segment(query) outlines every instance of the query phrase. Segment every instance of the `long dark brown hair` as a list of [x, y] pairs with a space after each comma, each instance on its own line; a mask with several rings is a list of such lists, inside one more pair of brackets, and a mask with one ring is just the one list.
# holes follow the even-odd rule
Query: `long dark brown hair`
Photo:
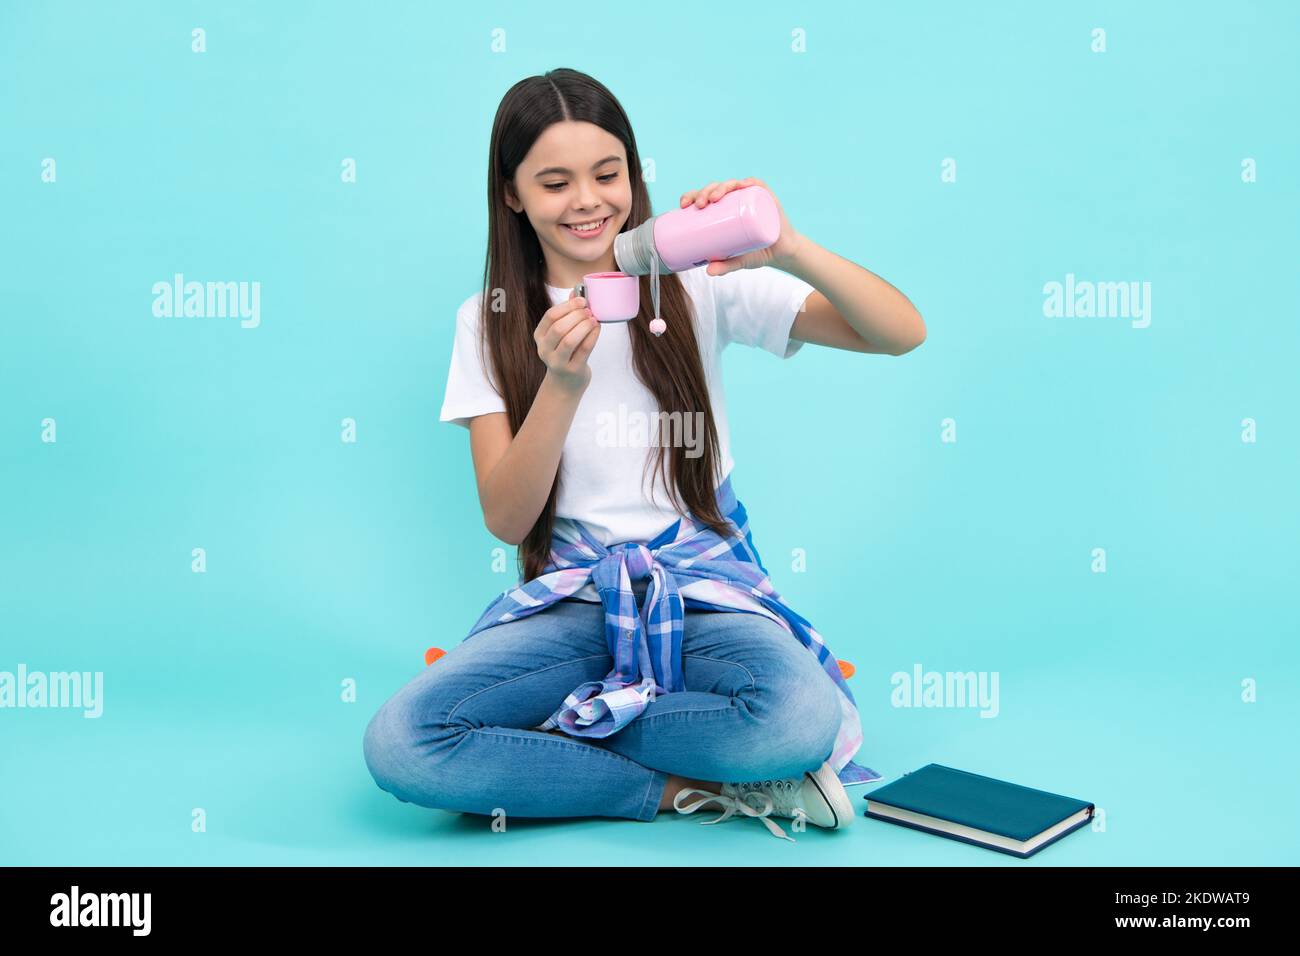
[[[497, 386], [506, 403], [511, 433], [517, 435], [545, 376], [546, 367], [537, 350], [534, 332], [552, 302], [546, 286], [540, 241], [524, 210], [517, 213], [505, 202], [505, 188], [538, 137], [555, 121], [587, 121], [619, 138], [626, 150], [632, 202], [623, 232], [636, 227], [653, 215], [631, 124], [619, 102], [607, 88], [590, 76], [562, 67], [518, 82], [503, 97], [493, 122], [488, 169], [488, 246], [484, 274], [480, 327]], [[660, 275], [660, 311], [667, 324], [666, 333], [656, 338], [647, 328], [652, 314], [649, 276], [640, 277], [640, 314], [629, 325], [635, 375], [657, 399], [661, 411], [679, 411], [685, 416], [702, 412], [705, 424], [702, 454], [690, 458], [681, 444], [659, 440], [653, 483], [661, 478], [667, 456], [669, 481], [664, 485], [676, 507], [726, 537], [730, 526], [716, 505], [721, 456], [690, 299], [677, 274]], [[523, 581], [537, 577], [549, 561], [560, 475], [558, 467], [546, 505], [517, 551]]]

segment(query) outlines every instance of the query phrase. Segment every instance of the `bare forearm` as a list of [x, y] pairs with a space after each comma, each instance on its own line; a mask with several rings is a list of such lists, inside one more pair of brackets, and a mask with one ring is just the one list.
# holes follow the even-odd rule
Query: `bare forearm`
[[562, 450], [582, 393], [564, 387], [548, 374], [542, 381], [529, 412], [506, 451], [486, 479], [483, 495], [485, 521], [490, 532], [501, 540], [517, 545], [527, 536], [546, 504], [556, 475]]
[[869, 342], [880, 344], [896, 355], [911, 350], [924, 341], [926, 333], [924, 321], [911, 301], [897, 288], [872, 272], [800, 235], [794, 254], [777, 266], [811, 284], [822, 293], [862, 338]]

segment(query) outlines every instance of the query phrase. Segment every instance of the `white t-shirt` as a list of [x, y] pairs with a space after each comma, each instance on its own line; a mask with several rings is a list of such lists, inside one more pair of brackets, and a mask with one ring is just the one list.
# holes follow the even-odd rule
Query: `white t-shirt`
[[[679, 518], [660, 476], [652, 490], [655, 464], [646, 457], [662, 453], [652, 442], [659, 406], [653, 394], [637, 379], [633, 370], [628, 323], [605, 323], [587, 362], [593, 375], [580, 400], [562, 450], [561, 479], [555, 515], [583, 521], [606, 547], [629, 541], [648, 542]], [[678, 273], [696, 311], [696, 329], [719, 441], [723, 476], [729, 475], [733, 467], [720, 359], [723, 349], [732, 342], [762, 348], [782, 358], [790, 358], [804, 343], [789, 338], [790, 329], [813, 285], [770, 266], [711, 276], [704, 266]], [[507, 409], [487, 372], [490, 356], [477, 350], [480, 291], [461, 304], [440, 420], [468, 427], [470, 418]], [[571, 290], [547, 285], [553, 303], [566, 301]], [[690, 447], [702, 447], [703, 435], [683, 430], [680, 434]]]

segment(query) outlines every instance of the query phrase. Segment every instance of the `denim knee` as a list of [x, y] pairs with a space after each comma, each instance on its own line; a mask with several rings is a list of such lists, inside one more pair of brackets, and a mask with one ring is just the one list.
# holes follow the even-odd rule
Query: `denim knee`
[[368, 723], [363, 738], [363, 754], [368, 771], [381, 789], [391, 793], [399, 786], [404, 753], [406, 746], [403, 722], [390, 698], [375, 712]]
[[436, 734], [430, 734], [431, 728], [413, 708], [408, 695], [400, 692], [382, 705], [368, 723], [363, 740], [363, 754], [368, 769], [377, 785], [400, 800], [430, 807], [439, 806], [441, 785], [438, 767]]
[[800, 668], [796, 674], [788, 674], [768, 684], [760, 719], [772, 726], [775, 732], [766, 736], [766, 746], [763, 752], [751, 755], [754, 778], [799, 777], [804, 771], [816, 769], [831, 756], [842, 719], [840, 692], [832, 679], [817, 665], [814, 669]]

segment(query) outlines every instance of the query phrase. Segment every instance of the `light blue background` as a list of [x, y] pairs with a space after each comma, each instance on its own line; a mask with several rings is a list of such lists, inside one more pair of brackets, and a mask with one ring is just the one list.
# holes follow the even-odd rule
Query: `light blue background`
[[[0, 310], [0, 669], [103, 671], [105, 712], [0, 710], [0, 864], [567, 862], [609, 858], [655, 862], [977, 865], [1297, 863], [1297, 378], [1297, 8], [1290, 4], [763, 4], [577, 8], [527, 4], [102, 4], [6, 3], [0, 13]], [[904, 358], [806, 347], [788, 363], [738, 345], [725, 356], [737, 488], [776, 588], [850, 661], [867, 739], [858, 759], [892, 779], [932, 761], [1094, 801], [1107, 819], [1026, 862], [864, 818], [843, 834], [810, 829], [793, 847], [746, 820], [700, 830], [701, 814], [654, 821], [513, 821], [501, 836], [476, 819], [403, 804], [374, 786], [362, 759], [361, 734], [374, 709], [422, 666], [426, 646], [453, 647], [514, 575], [493, 572], [464, 430], [438, 421], [457, 306], [474, 291], [484, 263], [486, 150], [496, 103], [515, 80], [562, 65], [590, 72], [619, 96], [658, 175], [650, 190], [657, 212], [707, 181], [756, 175], [772, 186], [797, 230], [898, 285], [925, 315], [929, 340]], [[261, 323], [152, 317], [152, 284], [179, 272], [199, 281], [261, 281]], [[1044, 318], [1042, 285], [1072, 272], [1080, 279], [1152, 282], [1152, 321]], [[892, 707], [890, 674], [923, 669], [998, 672], [1001, 713]], [[342, 418], [358, 420], [358, 443], [339, 441]], [[43, 418], [58, 420], [57, 444], [39, 441]], [[358, 182], [340, 182], [342, 158], [357, 159]], [[1258, 183], [1241, 182], [1242, 158], [1257, 159]], [[957, 183], [939, 181], [944, 157], [958, 160]], [[190, 572], [193, 547], [207, 549], [207, 573]], [[194, 26], [207, 29], [207, 53], [190, 52]], [[1258, 443], [1240, 441], [1242, 419], [1258, 421]], [[193, 807], [207, 810], [207, 833], [190, 832]], [[43, 158], [57, 159], [57, 183], [40, 182]], [[1092, 28], [1106, 28], [1107, 52], [1090, 51]], [[789, 51], [795, 27], [807, 30], [807, 53]], [[957, 421], [957, 443], [939, 441], [943, 419]], [[792, 549], [806, 549], [807, 573], [791, 571]], [[1089, 570], [1096, 547], [1106, 548], [1107, 573]], [[339, 701], [345, 678], [357, 680], [357, 702]], [[1258, 702], [1241, 702], [1245, 678], [1258, 681]], [[492, 29], [506, 30], [506, 52], [491, 52]]]

